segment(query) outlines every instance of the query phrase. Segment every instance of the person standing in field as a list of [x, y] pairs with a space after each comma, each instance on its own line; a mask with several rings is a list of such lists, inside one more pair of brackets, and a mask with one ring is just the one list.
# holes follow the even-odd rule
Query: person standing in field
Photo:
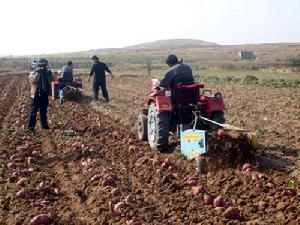
[[93, 86], [93, 94], [94, 100], [97, 101], [99, 100], [98, 93], [99, 95], [99, 86], [101, 87], [102, 93], [103, 96], [106, 103], [110, 102], [109, 101], [109, 97], [106, 85], [106, 76], [105, 72], [108, 72], [112, 77], [113, 78], [114, 77], [111, 71], [107, 66], [106, 64], [98, 60], [100, 59], [95, 55], [91, 58], [93, 62], [93, 64], [89, 75], [89, 79], [87, 80], [90, 80], [90, 77], [94, 75]]
[[40, 120], [42, 129], [46, 129], [47, 130], [51, 128], [48, 125], [47, 116], [48, 100], [48, 96], [51, 90], [51, 82], [56, 78], [48, 68], [48, 61], [43, 58], [37, 62], [37, 66], [34, 71], [30, 73], [29, 78], [30, 83], [31, 87], [31, 96], [32, 100], [28, 124], [27, 131], [34, 132], [36, 124], [36, 116], [38, 111], [40, 111]]

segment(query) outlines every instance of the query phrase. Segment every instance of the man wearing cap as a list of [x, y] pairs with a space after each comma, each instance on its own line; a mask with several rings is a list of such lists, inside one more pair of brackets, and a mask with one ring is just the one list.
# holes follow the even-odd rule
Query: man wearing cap
[[167, 58], [166, 63], [169, 67], [169, 68], [163, 78], [160, 80], [159, 87], [167, 88], [171, 88], [171, 89], [175, 88], [178, 83], [190, 83], [194, 82], [193, 73], [192, 75], [192, 70], [189, 66], [178, 61], [178, 59], [176, 55], [169, 55]]
[[40, 111], [40, 120], [42, 129], [50, 129], [48, 125], [47, 116], [48, 100], [48, 96], [50, 92], [51, 88], [51, 82], [56, 78], [49, 69], [48, 71], [48, 61], [43, 58], [38, 61], [35, 71], [31, 72], [29, 76], [29, 80], [31, 87], [31, 96], [32, 100], [29, 118], [28, 126], [27, 130], [33, 133], [35, 128], [36, 122], [36, 116], [38, 111]]
[[93, 64], [89, 76], [89, 78], [94, 75], [93, 87], [94, 95], [94, 100], [97, 101], [99, 100], [98, 93], [99, 95], [99, 86], [101, 87], [102, 93], [103, 96], [106, 103], [110, 102], [109, 101], [109, 98], [107, 89], [106, 84], [106, 76], [105, 72], [107, 72], [113, 77], [114, 77], [112, 73], [105, 63], [99, 61], [99, 58], [95, 55], [91, 58], [93, 62]]

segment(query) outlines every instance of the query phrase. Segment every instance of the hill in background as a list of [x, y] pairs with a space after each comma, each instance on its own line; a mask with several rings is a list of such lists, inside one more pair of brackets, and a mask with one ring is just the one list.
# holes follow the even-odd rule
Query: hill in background
[[[109, 66], [122, 71], [126, 69], [135, 70], [144, 69], [146, 65], [150, 64], [153, 69], [165, 68], [165, 59], [168, 54], [175, 54], [195, 69], [219, 68], [228, 69], [245, 69], [256, 70], [277, 67], [300, 66], [300, 43], [280, 43], [258, 44], [230, 45], [220, 45], [213, 43], [200, 40], [186, 39], [170, 39], [157, 41], [130, 46], [124, 48], [94, 49], [83, 51], [42, 55], [15, 57], [6, 57], [0, 58], [0, 73], [12, 70], [24, 70], [28, 69], [28, 65], [29, 59], [37, 59], [41, 57], [46, 57], [49, 61], [52, 68], [61, 68], [68, 60], [72, 60], [76, 68], [85, 69], [89, 69], [91, 65], [91, 55], [98, 55], [100, 59], [106, 62]], [[254, 52], [255, 58], [251, 60], [244, 60], [239, 57], [239, 51], [250, 51]]]
[[174, 49], [191, 48], [212, 47], [219, 46], [217, 44], [201, 40], [191, 39], [169, 39], [165, 40], [161, 40], [150, 42], [142, 43], [135, 45], [129, 46], [122, 48], [108, 48], [96, 49], [92, 49], [85, 51], [73, 52], [56, 54], [52, 54], [50, 55], [72, 56], [90, 56], [96, 54], [103, 54], [105, 55], [110, 54], [121, 53], [134, 52], [138, 51], [138, 52], [150, 50], [159, 50], [157, 51], [163, 50]]
[[185, 47], [187, 46], [192, 47], [211, 46], [216, 46], [217, 44], [201, 40], [189, 39], [169, 39], [165, 40], [160, 40], [152, 42], [143, 43], [126, 47], [124, 48], [129, 50], [132, 49], [132, 50], [136, 49], [156, 49], [160, 48], [179, 47]]

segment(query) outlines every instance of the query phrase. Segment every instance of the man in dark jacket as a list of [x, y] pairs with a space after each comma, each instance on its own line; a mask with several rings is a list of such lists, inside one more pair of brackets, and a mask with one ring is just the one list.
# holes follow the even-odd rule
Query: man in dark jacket
[[37, 64], [37, 68], [32, 72], [30, 74], [29, 79], [31, 86], [31, 92], [32, 102], [29, 117], [28, 127], [27, 130], [33, 132], [35, 128], [36, 122], [36, 116], [38, 111], [40, 111], [40, 120], [42, 129], [49, 129], [47, 119], [48, 97], [51, 87], [51, 82], [56, 78], [49, 69], [48, 71], [48, 61], [45, 59], [40, 59]]
[[59, 91], [58, 89], [59, 95], [59, 97], [61, 104], [64, 100], [64, 88], [69, 85], [72, 86], [73, 86], [73, 65], [72, 61], [68, 61], [67, 64], [68, 65], [63, 66], [61, 70], [61, 81], [62, 81], [59, 87]]
[[64, 83], [65, 82], [71, 82], [69, 83], [73, 82], [73, 65], [72, 61], [68, 61], [67, 64], [68, 65], [63, 66], [61, 72], [61, 77]]
[[178, 61], [178, 59], [176, 55], [169, 55], [166, 61], [166, 62], [169, 67], [169, 69], [161, 80], [160, 79], [159, 87], [167, 88], [171, 88], [171, 89], [175, 88], [178, 83], [190, 83], [194, 82], [193, 73], [192, 75], [192, 70], [189, 66]]
[[99, 100], [98, 96], [99, 92], [99, 86], [101, 87], [102, 93], [103, 96], [106, 103], [110, 102], [109, 101], [109, 98], [107, 89], [106, 84], [106, 76], [105, 71], [108, 72], [113, 78], [113, 74], [112, 73], [105, 63], [99, 61], [99, 59], [95, 54], [92, 58], [93, 62], [93, 65], [90, 72], [90, 76], [89, 78], [94, 75], [93, 87], [94, 95], [94, 100], [97, 101]]

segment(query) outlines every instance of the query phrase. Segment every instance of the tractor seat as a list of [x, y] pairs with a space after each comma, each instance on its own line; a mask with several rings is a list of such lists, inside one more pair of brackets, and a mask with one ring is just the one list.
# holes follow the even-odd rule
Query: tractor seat
[[172, 98], [171, 96], [172, 102], [173, 104], [183, 106], [188, 106], [191, 104], [197, 104], [197, 103], [199, 100], [199, 89], [204, 87], [204, 85], [203, 84], [195, 83], [179, 83], [172, 91]]

